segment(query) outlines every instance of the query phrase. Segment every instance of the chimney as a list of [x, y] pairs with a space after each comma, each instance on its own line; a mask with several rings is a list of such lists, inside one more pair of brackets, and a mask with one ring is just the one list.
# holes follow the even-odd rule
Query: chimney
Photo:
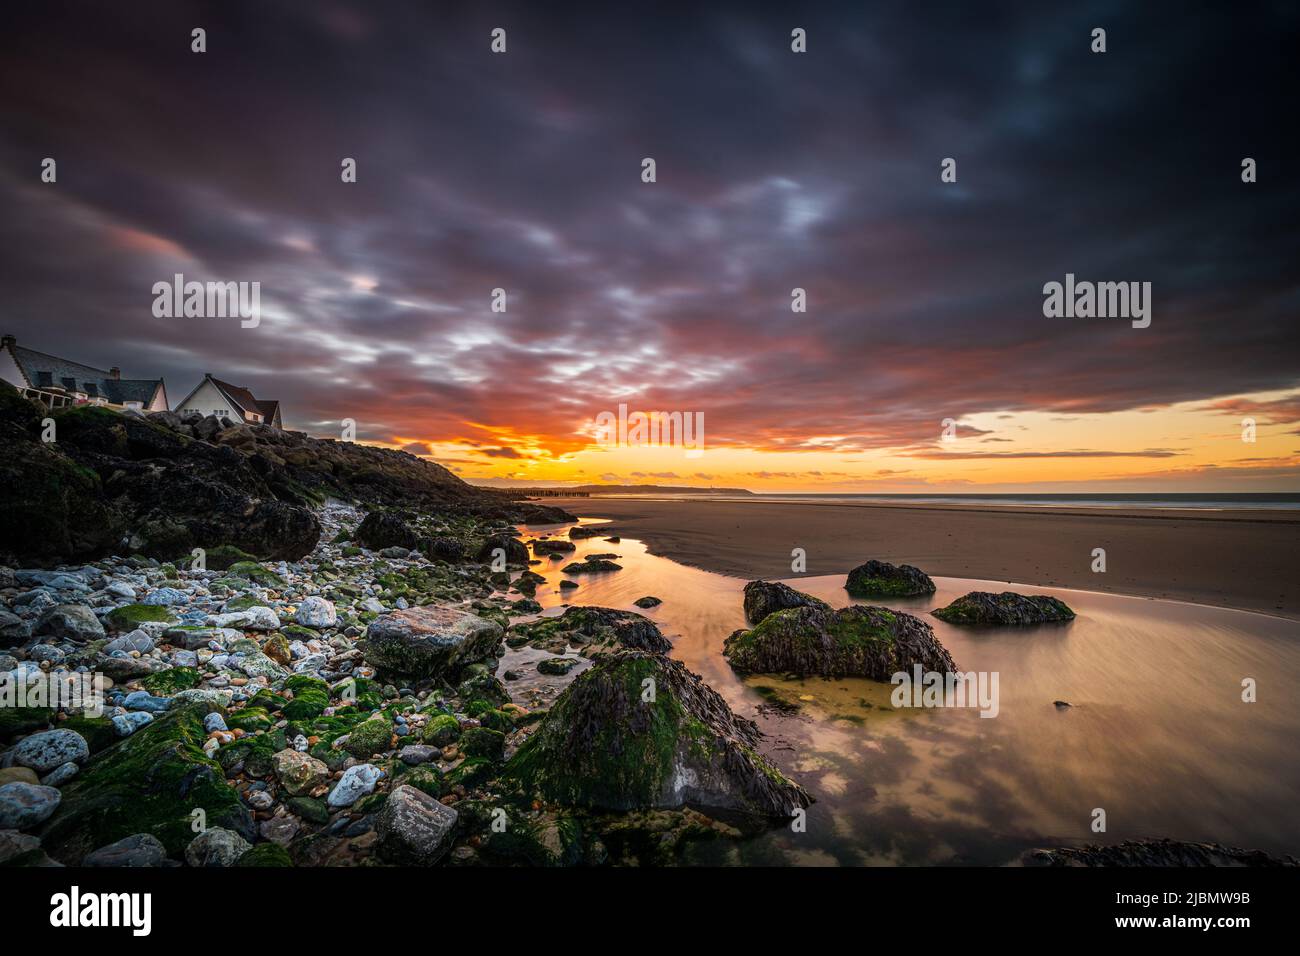
[[120, 368], [114, 366], [109, 369], [109, 378], [113, 380], [120, 380]]
[[13, 348], [16, 344], [16, 338], [12, 335], [7, 334], [0, 338], [0, 349]]

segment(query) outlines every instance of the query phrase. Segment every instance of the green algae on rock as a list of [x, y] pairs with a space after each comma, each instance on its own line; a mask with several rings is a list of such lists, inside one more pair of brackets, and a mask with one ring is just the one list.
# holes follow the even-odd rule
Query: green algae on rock
[[862, 677], [887, 682], [895, 672], [906, 671], [918, 664], [928, 671], [951, 672], [957, 667], [928, 624], [914, 616], [879, 607], [857, 605], [835, 611], [808, 605], [772, 613], [753, 629], [736, 631], [724, 641], [723, 654], [739, 673], [789, 673], [827, 677]]
[[174, 616], [165, 606], [134, 603], [115, 608], [103, 619], [110, 629], [118, 631], [131, 631], [143, 623], [158, 622], [172, 624], [176, 623]]
[[970, 592], [947, 606], [933, 611], [934, 616], [950, 624], [976, 626], [1017, 626], [1074, 620], [1075, 612], [1059, 599], [1048, 595], [1026, 596], [1011, 592], [996, 594], [989, 592]]
[[851, 596], [864, 598], [879, 597], [909, 597], [929, 595], [936, 591], [936, 587], [928, 575], [911, 565], [895, 565], [885, 562], [872, 560], [850, 570], [844, 586]]
[[43, 846], [56, 861], [78, 866], [86, 853], [135, 833], [149, 833], [163, 843], [171, 856], [178, 858], [194, 835], [194, 820], [202, 819], [205, 826], [230, 828], [251, 841], [255, 836], [252, 820], [233, 787], [226, 783], [220, 766], [201, 751], [206, 735], [202, 720], [208, 708], [193, 705], [162, 716], [119, 743], [95, 756], [62, 790], [62, 803], [41, 832]]
[[697, 805], [766, 819], [789, 818], [795, 809], [809, 805], [810, 797], [757, 752], [761, 735], [755, 723], [736, 716], [721, 697], [678, 661], [638, 651], [624, 651], [603, 656], [564, 691], [534, 732], [507, 763], [501, 782], [560, 805], [616, 810]]

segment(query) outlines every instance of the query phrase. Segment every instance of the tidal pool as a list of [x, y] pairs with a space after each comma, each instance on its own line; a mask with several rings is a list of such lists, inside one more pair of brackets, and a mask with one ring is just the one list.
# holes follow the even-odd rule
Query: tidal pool
[[[765, 754], [815, 796], [802, 833], [782, 827], [743, 841], [715, 841], [692, 846], [691, 860], [710, 863], [836, 865], [1004, 865], [1032, 847], [1156, 838], [1216, 842], [1279, 854], [1300, 854], [1300, 694], [1300, 623], [1259, 614], [1189, 604], [1011, 583], [936, 577], [937, 593], [925, 599], [858, 601], [843, 591], [844, 576], [790, 577], [785, 582], [834, 606], [874, 602], [926, 619], [963, 671], [998, 672], [998, 715], [986, 719], [974, 708], [892, 708], [892, 685], [863, 680], [737, 676], [720, 653], [726, 636], [745, 625], [741, 579], [703, 571], [651, 554], [633, 538], [611, 543], [599, 537], [577, 541], [577, 552], [532, 568], [547, 579], [536, 592], [544, 614], [560, 614], [566, 604], [602, 606], [640, 612], [658, 623], [681, 661], [766, 732]], [[970, 590], [1055, 594], [1075, 609], [1078, 618], [1065, 625], [974, 630], [949, 626], [928, 613]], [[559, 568], [590, 553], [615, 552], [622, 571], [566, 576]], [[568, 526], [521, 528], [524, 537], [564, 536]], [[663, 599], [661, 606], [642, 611], [632, 602], [648, 594]], [[1256, 681], [1257, 702], [1243, 702], [1243, 679]], [[1095, 809], [1105, 810], [1106, 832], [1092, 832]], [[577, 590], [558, 589], [565, 576], [580, 583]]]

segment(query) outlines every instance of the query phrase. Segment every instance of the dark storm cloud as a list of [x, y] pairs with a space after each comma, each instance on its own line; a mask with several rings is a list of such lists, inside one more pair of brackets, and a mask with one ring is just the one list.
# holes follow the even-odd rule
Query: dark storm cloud
[[[577, 428], [622, 399], [636, 407], [705, 410], [712, 442], [774, 449], [881, 448], [932, 442], [941, 419], [999, 410], [1106, 412], [1295, 385], [1299, 189], [1288, 170], [1293, 122], [1284, 112], [1297, 21], [1293, 6], [1037, 5], [814, 5], [786, 16], [739, 4], [686, 12], [613, 6], [372, 4], [204, 3], [16, 7], [0, 43], [3, 328], [25, 343], [137, 375], [166, 374], [176, 401], [208, 370], [282, 400], [289, 423], [319, 430], [352, 416], [366, 439], [485, 441], [480, 453], [505, 457], [511, 435], [532, 436], [554, 451], [581, 446]], [[179, 271], [191, 279], [260, 280], [265, 314], [261, 326], [152, 317], [150, 285]], [[1082, 279], [1152, 281], [1153, 325], [1136, 331], [1123, 321], [1044, 319], [1041, 286], [1072, 271]], [[509, 30], [509, 53], [491, 55], [487, 35], [495, 25]], [[59, 159], [58, 185], [38, 182], [42, 157]], [[1109, 53], [1088, 52], [1091, 27], [1108, 28]], [[791, 27], [808, 29], [809, 54], [789, 53]], [[939, 183], [939, 160], [958, 158], [958, 184]], [[1241, 157], [1259, 160], [1260, 183], [1240, 183]], [[207, 28], [209, 53], [189, 53], [191, 27]], [[790, 288], [808, 289], [809, 313], [790, 313]], [[358, 183], [339, 183], [342, 157], [358, 159]], [[643, 156], [658, 160], [657, 184], [638, 181]], [[494, 287], [509, 293], [507, 313], [489, 311]]]

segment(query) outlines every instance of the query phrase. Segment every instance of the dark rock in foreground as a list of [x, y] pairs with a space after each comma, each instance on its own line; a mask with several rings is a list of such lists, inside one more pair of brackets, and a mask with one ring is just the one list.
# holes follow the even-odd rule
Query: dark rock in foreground
[[872, 560], [851, 570], [846, 579], [845, 588], [852, 596], [865, 598], [880, 597], [908, 597], [934, 594], [936, 587], [928, 575], [911, 565], [898, 565]]
[[764, 819], [789, 818], [796, 808], [809, 806], [810, 797], [756, 751], [761, 735], [754, 723], [734, 715], [723, 698], [677, 661], [633, 650], [603, 657], [574, 681], [507, 765], [503, 780], [530, 794], [560, 805], [616, 810], [693, 806], [733, 812]]
[[801, 607], [775, 612], [751, 630], [738, 630], [725, 640], [723, 652], [735, 670], [742, 673], [790, 673], [828, 677], [863, 677], [886, 682], [894, 674], [919, 664], [924, 670], [945, 673], [957, 670], [955, 664], [928, 624], [913, 616], [879, 607], [854, 606], [838, 610], [815, 607]]
[[1163, 839], [1128, 841], [1111, 846], [1093, 845], [1076, 848], [1034, 849], [1023, 855], [1022, 862], [1027, 866], [1070, 867], [1294, 867], [1300, 864], [1293, 856], [1274, 857], [1257, 850], [1247, 850], [1214, 843], [1192, 843]]
[[492, 655], [503, 634], [500, 624], [451, 607], [427, 606], [390, 612], [377, 618], [369, 625], [366, 636], [366, 658], [380, 668], [391, 673], [425, 678], [452, 674], [461, 667]]
[[978, 626], [1014, 626], [1074, 620], [1075, 614], [1065, 603], [1052, 596], [1026, 596], [1011, 592], [996, 594], [988, 592], [971, 592], [945, 607], [933, 611], [934, 616], [950, 624]]
[[825, 602], [796, 590], [782, 583], [755, 580], [747, 583], [744, 588], [744, 607], [746, 618], [755, 626], [772, 613], [782, 610], [798, 607], [817, 607], [830, 610], [830, 606]]
[[433, 865], [450, 849], [458, 818], [457, 812], [417, 789], [403, 784], [393, 788], [378, 815], [375, 828], [378, 838], [378, 851], [387, 859], [398, 864]]

